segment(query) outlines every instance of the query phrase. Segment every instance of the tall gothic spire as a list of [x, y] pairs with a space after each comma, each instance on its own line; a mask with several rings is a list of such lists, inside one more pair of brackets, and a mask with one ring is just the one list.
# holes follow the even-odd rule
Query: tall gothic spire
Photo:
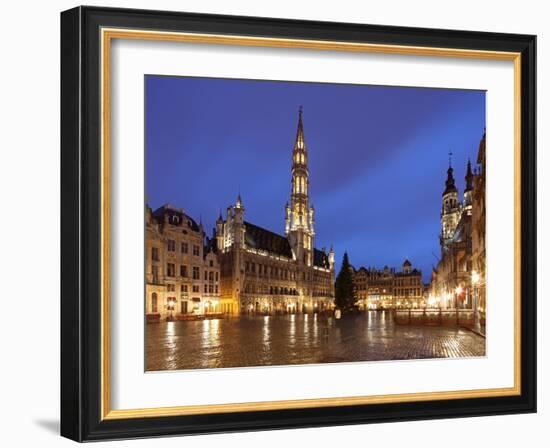
[[308, 155], [304, 136], [303, 117], [303, 109], [300, 105], [299, 111], [296, 138], [292, 152], [291, 185], [290, 207], [286, 206], [285, 223], [285, 229], [291, 243], [296, 259], [305, 264], [312, 265], [313, 261], [314, 227], [314, 209], [310, 208], [309, 199], [309, 186]]
[[242, 200], [240, 192], [239, 191], [237, 198], [235, 206], [237, 208], [243, 208]]
[[473, 176], [470, 159], [468, 159], [466, 175], [465, 177], [466, 185], [465, 191], [469, 191], [473, 189]]
[[296, 140], [294, 146], [294, 153], [302, 151], [305, 153], [308, 153], [305, 145], [305, 141], [302, 116], [303, 114], [303, 108], [301, 105], [299, 108], [298, 126], [297, 127]]
[[299, 112], [296, 139], [293, 150], [292, 157], [292, 169], [291, 202], [292, 221], [291, 224], [292, 228], [302, 228], [307, 229], [309, 226], [308, 214], [310, 213], [309, 206], [309, 195], [308, 191], [309, 183], [309, 175], [307, 167], [307, 151], [304, 138], [303, 119], [303, 109], [300, 105]]

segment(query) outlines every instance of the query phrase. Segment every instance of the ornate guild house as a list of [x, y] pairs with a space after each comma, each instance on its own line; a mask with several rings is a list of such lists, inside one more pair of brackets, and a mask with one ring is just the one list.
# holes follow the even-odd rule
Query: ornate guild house
[[291, 173], [292, 177], [290, 201], [285, 208], [285, 235], [280, 235], [245, 220], [245, 208], [239, 194], [235, 204], [227, 208], [225, 220], [220, 215], [216, 223], [215, 238], [220, 264], [221, 307], [223, 313], [306, 313], [327, 310], [333, 308], [334, 290], [334, 250], [315, 249], [315, 227], [314, 209], [309, 200], [309, 185], [308, 154], [304, 136], [302, 112], [300, 107], [296, 140], [293, 148]]
[[146, 288], [146, 316], [148, 321], [171, 320], [190, 315], [201, 315], [219, 312], [220, 285], [219, 264], [215, 249], [209, 240], [205, 238], [203, 227], [181, 209], [176, 208], [168, 203], [154, 211], [146, 207], [145, 231], [146, 235], [146, 261], [145, 266]]
[[382, 269], [360, 267], [358, 270], [354, 270], [354, 280], [359, 308], [363, 310], [374, 309], [386, 309], [419, 308], [425, 305], [422, 277], [422, 272], [412, 266], [411, 262], [407, 258], [402, 265], [402, 270], [399, 272], [394, 268], [386, 266]]
[[485, 144], [486, 138], [484, 134], [479, 145], [477, 161], [477, 167], [474, 171], [469, 159], [466, 168], [465, 183], [466, 187], [463, 194], [463, 202], [459, 199], [452, 168], [450, 162], [447, 172], [447, 178], [442, 196], [440, 244], [441, 250], [441, 257], [437, 267], [433, 269], [430, 293], [432, 299], [437, 301], [442, 308], [460, 308], [474, 310], [476, 321], [484, 321], [485, 311]]

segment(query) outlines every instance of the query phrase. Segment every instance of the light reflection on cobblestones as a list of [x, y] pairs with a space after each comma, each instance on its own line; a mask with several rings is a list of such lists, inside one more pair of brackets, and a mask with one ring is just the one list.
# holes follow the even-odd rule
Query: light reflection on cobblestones
[[465, 329], [459, 328], [420, 326], [395, 326], [388, 313], [371, 311], [357, 316], [348, 316], [340, 320], [313, 315], [261, 316], [244, 316], [237, 318], [168, 322], [146, 325], [146, 370], [165, 370], [298, 364], [361, 361], [470, 357], [485, 356], [485, 339]]

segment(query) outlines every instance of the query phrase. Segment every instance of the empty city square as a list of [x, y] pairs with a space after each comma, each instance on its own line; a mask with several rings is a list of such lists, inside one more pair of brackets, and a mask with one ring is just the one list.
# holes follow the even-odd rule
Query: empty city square
[[145, 371], [152, 371], [433, 359], [480, 357], [486, 356], [485, 175], [485, 91], [471, 90], [146, 75], [145, 80], [145, 250], [144, 281]]

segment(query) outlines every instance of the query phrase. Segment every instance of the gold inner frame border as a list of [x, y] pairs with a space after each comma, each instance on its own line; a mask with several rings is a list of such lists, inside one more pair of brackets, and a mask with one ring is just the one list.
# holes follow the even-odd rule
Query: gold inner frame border
[[[165, 32], [133, 29], [101, 28], [101, 67], [101, 231], [101, 336], [100, 340], [101, 376], [101, 420], [161, 417], [237, 412], [277, 410], [407, 402], [512, 396], [521, 394], [521, 195], [521, 53], [463, 49], [396, 45], [296, 39], [273, 38], [176, 32]], [[514, 65], [514, 266], [514, 387], [503, 388], [361, 396], [254, 402], [127, 409], [111, 409], [110, 366], [110, 145], [110, 81], [111, 43], [113, 39], [122, 39], [263, 47], [391, 54], [513, 61]]]

